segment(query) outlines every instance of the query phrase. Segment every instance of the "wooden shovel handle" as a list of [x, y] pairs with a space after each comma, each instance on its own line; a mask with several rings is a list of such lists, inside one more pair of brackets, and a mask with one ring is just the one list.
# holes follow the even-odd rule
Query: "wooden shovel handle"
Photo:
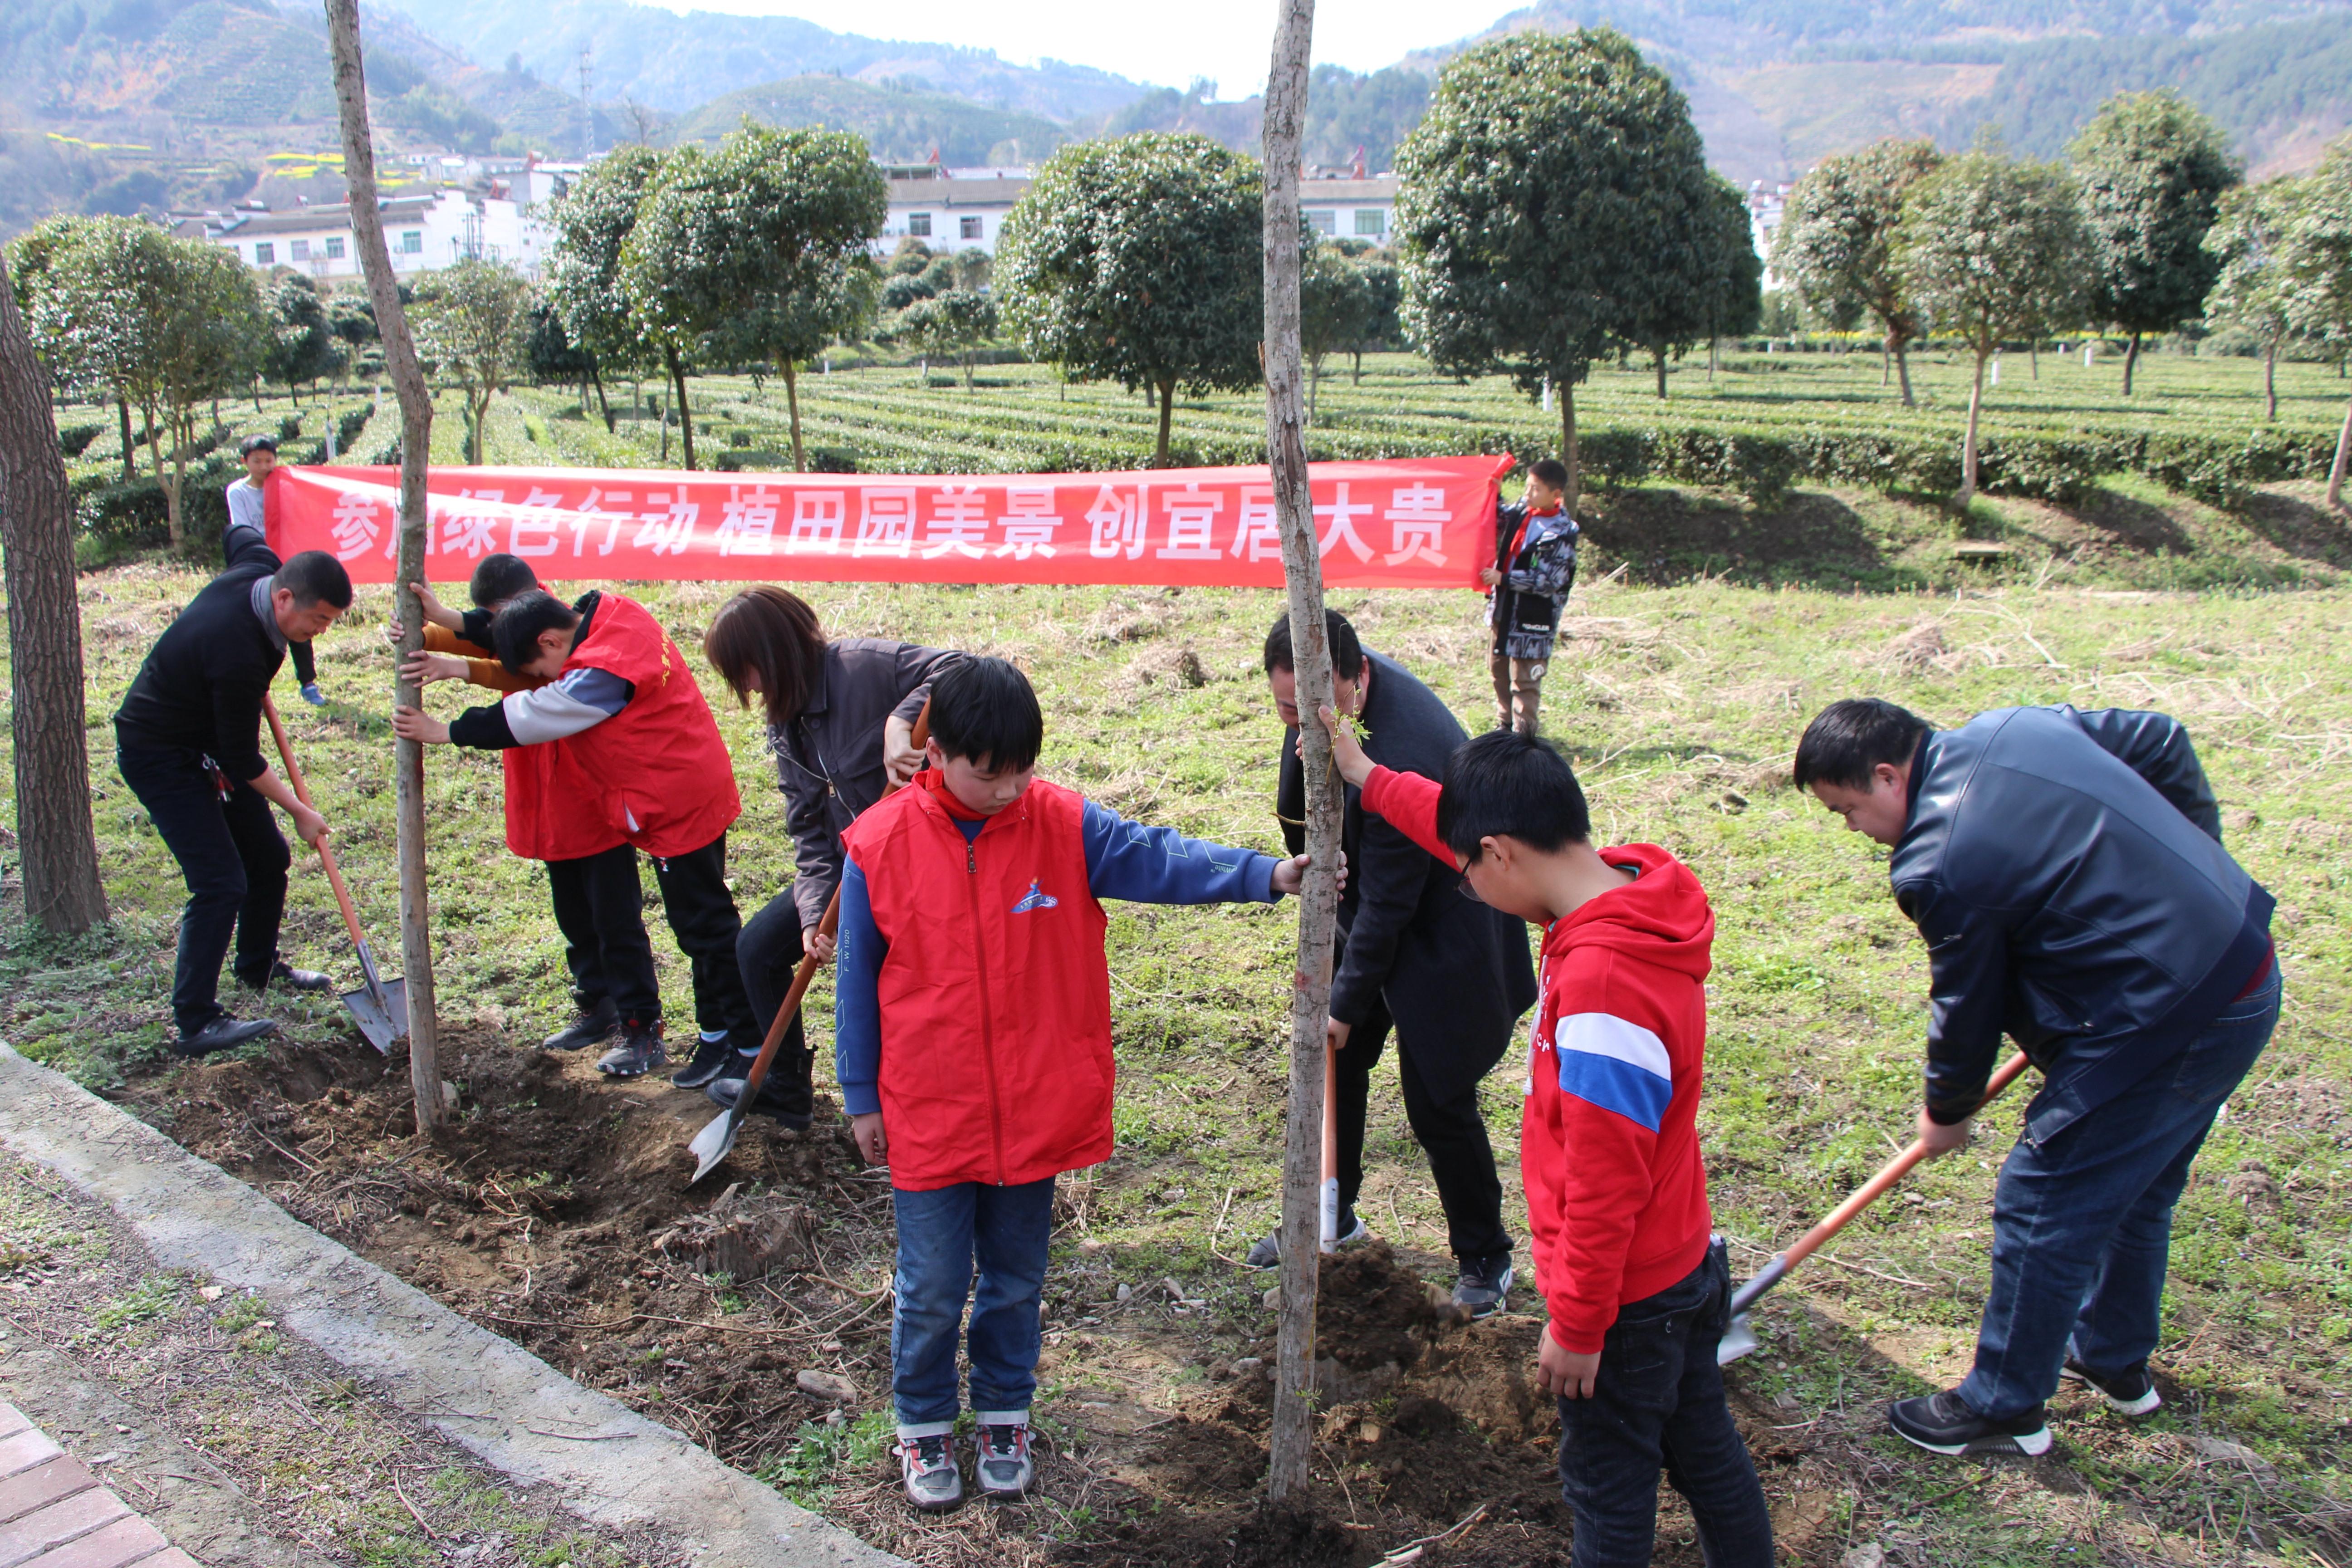
[[[1864, 1209], [1895, 1184], [1927, 1155], [1924, 1141], [1916, 1140], [1781, 1255], [1788, 1268], [1791, 1268], [1834, 1237]], [[2029, 1061], [2021, 1051], [2011, 1058], [1993, 1075], [1979, 1105], [1979, 1110], [2004, 1091], [2024, 1070]]]
[[[271, 729], [292, 793], [304, 806], [314, 809], [302, 774], [292, 751], [289, 736], [269, 696], [265, 691], [261, 707]], [[354, 906], [341, 875], [337, 859], [324, 836], [315, 845], [354, 944], [365, 946]]]
[[[801, 1005], [820, 962], [813, 950], [799, 962], [790, 987], [765, 1036], [760, 1052], [747, 1078], [744, 1090], [738, 1103], [746, 1112], [762, 1086], [782, 1037], [800, 1010]], [[841, 896], [837, 886], [817, 927], [818, 935], [831, 937], [836, 932]]]

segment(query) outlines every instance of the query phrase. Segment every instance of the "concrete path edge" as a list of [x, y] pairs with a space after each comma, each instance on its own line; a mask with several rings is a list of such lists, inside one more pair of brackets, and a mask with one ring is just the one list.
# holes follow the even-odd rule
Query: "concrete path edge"
[[613, 1526], [653, 1525], [695, 1549], [698, 1568], [882, 1568], [904, 1564], [737, 1471], [679, 1434], [576, 1382], [299, 1222], [259, 1193], [57, 1073], [32, 1063], [0, 1040], [0, 1144], [112, 1206], [167, 1268], [190, 1269], [229, 1288], [257, 1289], [278, 1322], [496, 1469], [520, 1481], [556, 1488], [583, 1517]]

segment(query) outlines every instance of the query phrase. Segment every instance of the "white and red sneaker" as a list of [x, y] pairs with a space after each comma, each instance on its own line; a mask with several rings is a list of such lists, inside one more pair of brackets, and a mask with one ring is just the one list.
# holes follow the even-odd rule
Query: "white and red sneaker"
[[1034, 1466], [1030, 1451], [1030, 1429], [1024, 1418], [993, 1421], [982, 1418], [979, 1426], [979, 1439], [975, 1472], [982, 1496], [998, 1500], [1019, 1500], [1029, 1489], [1034, 1479]]

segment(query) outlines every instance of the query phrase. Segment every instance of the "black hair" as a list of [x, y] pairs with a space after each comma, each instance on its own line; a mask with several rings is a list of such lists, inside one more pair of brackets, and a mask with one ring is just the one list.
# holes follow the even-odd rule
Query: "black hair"
[[1564, 463], [1556, 458], [1542, 458], [1531, 465], [1528, 470], [1528, 479], [1532, 481], [1538, 481], [1553, 489], [1565, 491], [1569, 479], [1568, 470]]
[[1014, 665], [999, 658], [971, 658], [944, 671], [932, 682], [929, 700], [931, 737], [947, 757], [963, 757], [985, 770], [1020, 769], [1034, 765], [1042, 751], [1044, 730], [1042, 711], [1031, 683]]
[[476, 607], [487, 608], [541, 587], [530, 565], [512, 553], [498, 552], [486, 556], [475, 568], [469, 583], [469, 595]]
[[823, 660], [827, 647], [817, 614], [803, 599], [785, 589], [763, 583], [743, 591], [719, 608], [704, 634], [703, 653], [741, 703], [749, 707], [755, 681], [771, 727], [780, 729], [798, 716], [823, 683]]
[[278, 449], [278, 438], [266, 434], [255, 434], [243, 438], [238, 447], [239, 457], [243, 458], [257, 450], [267, 450], [275, 455]]
[[539, 637], [546, 630], [566, 630], [579, 624], [579, 612], [554, 596], [538, 589], [516, 597], [496, 615], [489, 628], [493, 648], [502, 667], [516, 674], [540, 657]]
[[1549, 745], [1513, 730], [1498, 730], [1477, 735], [1456, 748], [1446, 763], [1438, 808], [1437, 831], [1448, 847], [1472, 862], [1480, 858], [1482, 840], [1488, 837], [1511, 837], [1546, 853], [1591, 837], [1589, 805], [1569, 762]]
[[[1336, 677], [1352, 682], [1361, 675], [1365, 660], [1360, 641], [1349, 621], [1337, 610], [1326, 608], [1325, 616], [1327, 637]], [[1296, 668], [1290, 620], [1286, 613], [1270, 629], [1263, 648], [1263, 662], [1265, 674]]]
[[320, 550], [299, 552], [281, 565], [272, 578], [272, 591], [283, 589], [291, 593], [298, 607], [306, 607], [324, 601], [338, 610], [349, 609], [354, 593], [346, 568], [333, 555]]
[[1911, 763], [1920, 742], [1932, 728], [1925, 720], [1895, 704], [1878, 698], [1842, 700], [1822, 710], [1809, 724], [1797, 748], [1792, 780], [1801, 791], [1818, 782], [1856, 790], [1870, 790], [1875, 766], [1883, 763], [1899, 768]]

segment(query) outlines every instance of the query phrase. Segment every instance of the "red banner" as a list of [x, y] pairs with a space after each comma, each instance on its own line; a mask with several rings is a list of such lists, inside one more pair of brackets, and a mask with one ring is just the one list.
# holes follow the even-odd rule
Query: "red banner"
[[[899, 581], [1280, 587], [1283, 581], [1280, 542], [1267, 469], [1240, 467], [1114, 473], [938, 477], [475, 468], [431, 470], [427, 562], [440, 579], [455, 579], [483, 555], [504, 551], [530, 561], [543, 579]], [[1508, 456], [1316, 463], [1309, 477], [1325, 582], [1332, 586], [1469, 587], [1494, 555], [1494, 506]], [[336, 555], [359, 583], [389, 583], [396, 553], [396, 468], [293, 467], [276, 469], [266, 494], [268, 534], [280, 555], [315, 548]]]

